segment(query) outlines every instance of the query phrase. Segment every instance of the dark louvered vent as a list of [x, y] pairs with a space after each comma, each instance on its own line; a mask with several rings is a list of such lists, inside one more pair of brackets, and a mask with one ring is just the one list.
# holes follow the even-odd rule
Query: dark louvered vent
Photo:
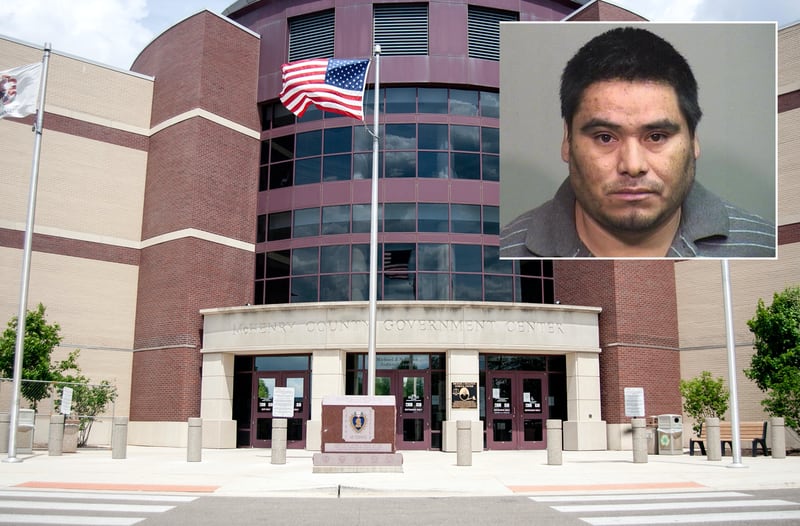
[[289, 61], [317, 58], [330, 58], [334, 56], [334, 11], [330, 10], [294, 18], [289, 20]]
[[480, 7], [468, 6], [468, 35], [469, 57], [499, 61], [500, 55], [500, 33], [499, 22], [504, 21], [519, 21], [519, 13], [489, 9]]
[[428, 55], [428, 6], [416, 4], [402, 5], [374, 5], [374, 44], [381, 44], [381, 54], [386, 55]]

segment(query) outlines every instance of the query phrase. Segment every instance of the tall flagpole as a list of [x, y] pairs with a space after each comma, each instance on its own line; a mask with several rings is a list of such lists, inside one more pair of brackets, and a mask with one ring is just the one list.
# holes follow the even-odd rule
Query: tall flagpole
[[15, 348], [13, 378], [13, 391], [11, 404], [8, 446], [8, 457], [2, 462], [22, 462], [16, 456], [16, 432], [18, 424], [21, 376], [23, 364], [24, 341], [25, 337], [30, 270], [36, 199], [43, 124], [44, 105], [51, 47], [50, 43], [46, 43], [44, 47], [43, 63], [40, 84], [36, 118], [33, 129], [35, 136], [29, 193], [25, 234], [24, 239], [24, 250], [21, 279], [19, 307], [17, 321], [17, 330]]
[[732, 464], [728, 467], [746, 467], [742, 464], [741, 455], [741, 441], [739, 423], [739, 417], [737, 383], [737, 374], [735, 360], [735, 339], [733, 322], [730, 275], [728, 259], [721, 259], [723, 285], [724, 309], [725, 314], [727, 349], [729, 384], [730, 399], [731, 401], [730, 408], [732, 439]]
[[368, 395], [372, 396], [376, 395], [376, 345], [377, 301], [377, 274], [378, 252], [377, 248], [378, 228], [378, 190], [379, 168], [379, 133], [380, 59], [381, 47], [377, 43], [374, 47], [375, 67], [374, 102], [373, 160], [371, 189], [370, 252], [369, 297], [369, 327], [368, 350]]

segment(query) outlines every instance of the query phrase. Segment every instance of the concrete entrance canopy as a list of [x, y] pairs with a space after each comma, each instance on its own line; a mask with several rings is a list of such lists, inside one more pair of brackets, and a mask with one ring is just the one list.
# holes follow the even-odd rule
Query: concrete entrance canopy
[[[568, 419], [564, 428], [566, 449], [605, 449], [605, 428], [600, 413], [598, 308], [561, 305], [532, 305], [474, 302], [384, 302], [377, 304], [376, 352], [445, 352], [447, 357], [447, 382], [479, 382], [479, 355], [483, 353], [565, 355], [567, 360]], [[201, 310], [204, 317], [201, 411], [205, 447], [236, 447], [236, 422], [231, 419], [232, 407], [234, 356], [304, 353], [311, 354], [311, 419], [307, 423], [307, 449], [319, 450], [322, 397], [345, 394], [345, 360], [347, 352], [366, 352], [368, 337], [368, 304], [364, 302], [245, 306]], [[473, 444], [483, 444], [479, 409], [454, 409], [448, 403], [443, 432], [443, 450], [448, 451], [455, 443], [455, 424], [457, 420], [473, 420]], [[587, 441], [586, 436], [600, 438]]]

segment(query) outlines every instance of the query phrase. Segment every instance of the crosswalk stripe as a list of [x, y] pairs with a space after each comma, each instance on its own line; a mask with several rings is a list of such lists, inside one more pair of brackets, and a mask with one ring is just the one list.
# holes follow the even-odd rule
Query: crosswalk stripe
[[65, 492], [43, 491], [17, 490], [0, 490], [0, 497], [31, 498], [51, 498], [81, 500], [105, 500], [128, 501], [163, 502], [186, 503], [197, 499], [197, 496], [164, 495], [152, 494], [108, 493], [86, 492]]
[[41, 524], [65, 526], [131, 526], [146, 519], [143, 517], [106, 517], [84, 516], [46, 515], [32, 515], [0, 515], [0, 524], [12, 524], [16, 525], [31, 524]]
[[609, 494], [577, 495], [537, 496], [528, 497], [533, 501], [545, 503], [550, 502], [600, 502], [623, 501], [648, 500], [681, 500], [692, 499], [723, 498], [737, 498], [748, 497], [748, 494], [737, 492], [694, 492], [690, 493], [670, 493], [648, 494], [644, 493], [630, 494]]
[[173, 509], [175, 506], [165, 505], [133, 504], [97, 503], [62, 502], [56, 501], [42, 501], [2, 500], [0, 503], [0, 509], [28, 509], [33, 503], [38, 508], [43, 509], [65, 511], [108, 512], [125, 513], [161, 513]]
[[751, 512], [699, 514], [681, 514], [656, 516], [650, 515], [605, 517], [587, 518], [581, 517], [580, 520], [594, 526], [641, 525], [698, 523], [768, 521], [773, 520], [800, 520], [800, 510], [791, 510], [787, 511], [763, 511]]
[[683, 509], [732, 508], [767, 507], [777, 506], [798, 505], [794, 502], [777, 499], [764, 499], [759, 500], [717, 501], [710, 501], [671, 503], [660, 502], [621, 504], [592, 504], [582, 505], [552, 506], [556, 511], [567, 513], [617, 512], [646, 511], [659, 511], [676, 509], [676, 507]]

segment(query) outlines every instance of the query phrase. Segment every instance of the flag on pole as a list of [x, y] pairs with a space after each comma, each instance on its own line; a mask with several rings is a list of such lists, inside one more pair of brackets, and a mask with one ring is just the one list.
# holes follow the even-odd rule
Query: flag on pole
[[312, 103], [324, 111], [329, 111], [362, 120], [364, 115], [363, 108], [364, 89], [369, 60], [353, 59], [310, 59], [284, 64], [282, 68], [283, 88], [279, 98], [285, 107], [300, 118]]
[[15, 117], [19, 118], [36, 113], [38, 95], [42, 70], [42, 63], [34, 63], [3, 71], [0, 71], [0, 119], [6, 117]]

